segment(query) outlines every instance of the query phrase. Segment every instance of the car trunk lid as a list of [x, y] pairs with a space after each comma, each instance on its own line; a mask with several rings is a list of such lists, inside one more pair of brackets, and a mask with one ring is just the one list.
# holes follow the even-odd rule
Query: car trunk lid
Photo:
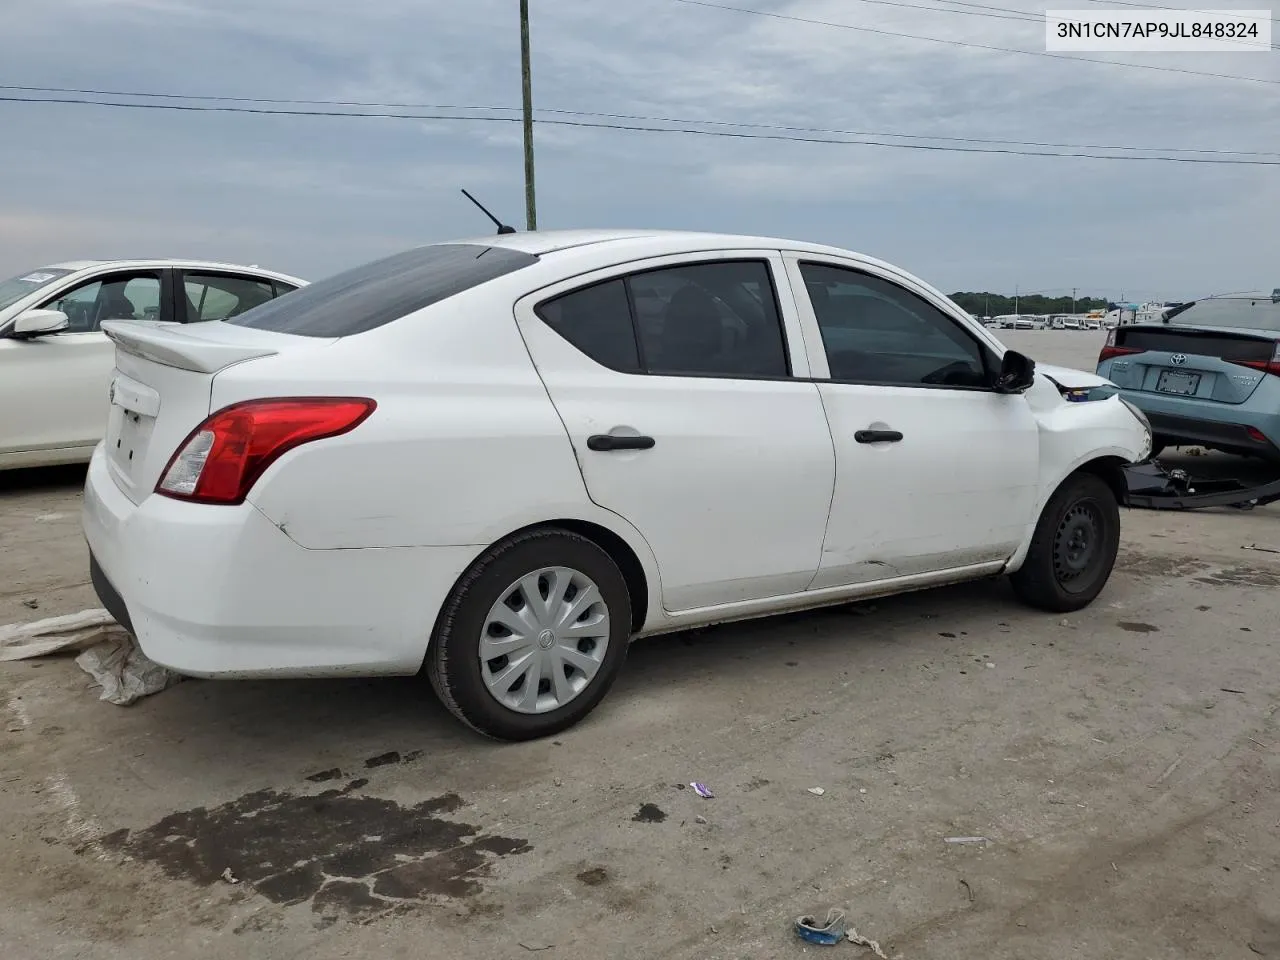
[[333, 342], [212, 322], [187, 325], [108, 320], [101, 328], [116, 346], [116, 368], [109, 393], [110, 403], [104, 446], [108, 467], [118, 487], [136, 504], [153, 492], [170, 458], [192, 430], [209, 415], [213, 382], [218, 373], [233, 365], [272, 356], [290, 349], [307, 349]]
[[1110, 379], [1122, 389], [1236, 404], [1245, 402], [1272, 368], [1277, 349], [1277, 338], [1267, 334], [1221, 329], [1179, 328], [1173, 325], [1117, 327], [1102, 356], [1112, 360]]

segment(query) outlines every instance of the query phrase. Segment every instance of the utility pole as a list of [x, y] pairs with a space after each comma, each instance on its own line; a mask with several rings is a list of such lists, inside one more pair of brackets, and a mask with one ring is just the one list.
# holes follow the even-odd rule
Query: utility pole
[[1072, 289], [1072, 307], [1071, 311], [1072, 315], [1075, 315], [1077, 311], [1076, 306], [1077, 294], [1078, 288], [1074, 287]]
[[1015, 315], [1019, 315], [1019, 287], [1016, 283], [1015, 288]]
[[530, 55], [529, 16], [529, 0], [520, 0], [521, 56], [522, 78], [524, 166], [526, 211], [526, 226], [529, 231], [537, 230], [536, 217], [533, 141], [533, 123]]

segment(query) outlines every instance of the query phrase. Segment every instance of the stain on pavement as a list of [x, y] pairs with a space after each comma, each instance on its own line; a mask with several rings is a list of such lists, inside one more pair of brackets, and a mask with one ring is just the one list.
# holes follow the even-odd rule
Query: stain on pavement
[[531, 848], [526, 840], [481, 834], [478, 827], [442, 817], [464, 806], [460, 796], [450, 793], [406, 807], [389, 800], [331, 790], [312, 796], [262, 789], [220, 806], [173, 813], [146, 829], [118, 831], [103, 838], [102, 847], [160, 867], [171, 877], [210, 886], [227, 870], [273, 902], [284, 905], [310, 902], [316, 912], [327, 914], [367, 914], [442, 897], [461, 898], [477, 895], [495, 859], [528, 852]]

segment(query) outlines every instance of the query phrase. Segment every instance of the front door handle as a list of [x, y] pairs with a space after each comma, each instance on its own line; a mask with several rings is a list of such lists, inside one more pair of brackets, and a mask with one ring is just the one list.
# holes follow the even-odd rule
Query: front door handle
[[865, 444], [881, 442], [898, 442], [903, 440], [903, 435], [900, 431], [888, 430], [874, 430], [868, 429], [855, 432], [854, 437], [855, 441], [861, 444]]
[[623, 450], [645, 450], [653, 448], [656, 442], [651, 436], [632, 436], [605, 434], [589, 436], [587, 442], [588, 450], [603, 452]]

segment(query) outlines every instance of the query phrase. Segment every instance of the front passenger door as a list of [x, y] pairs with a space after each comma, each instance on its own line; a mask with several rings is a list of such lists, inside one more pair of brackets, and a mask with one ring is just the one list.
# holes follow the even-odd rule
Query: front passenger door
[[790, 255], [787, 268], [801, 305], [808, 342], [822, 354], [812, 360], [836, 449], [837, 479], [820, 567], [810, 589], [927, 574], [1002, 561], [1014, 553], [1033, 514], [1038, 480], [1039, 432], [1024, 396], [996, 394], [990, 385], [998, 358], [980, 337], [926, 295], [866, 266]]
[[102, 321], [115, 319], [162, 320], [168, 317], [166, 290], [168, 270], [135, 270], [100, 274], [51, 296], [39, 308], [59, 310], [68, 316], [69, 326], [59, 333], [20, 341], [5, 353], [6, 369], [0, 371], [0, 406], [21, 412], [13, 420], [15, 428], [6, 444], [7, 452], [89, 449], [103, 437], [109, 409], [108, 389], [114, 365], [114, 346], [101, 330]]

